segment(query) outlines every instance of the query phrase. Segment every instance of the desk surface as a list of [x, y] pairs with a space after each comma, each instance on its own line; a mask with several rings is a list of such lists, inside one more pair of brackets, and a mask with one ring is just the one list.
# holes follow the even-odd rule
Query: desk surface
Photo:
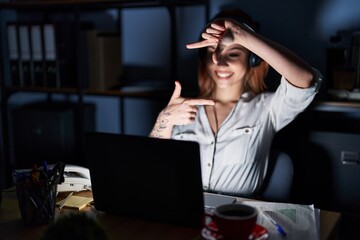
[[[125, 239], [148, 240], [152, 240], [171, 239], [175, 240], [196, 239], [201, 239], [200, 229], [188, 228], [136, 219], [113, 215], [100, 212], [95, 210], [92, 205], [80, 210], [97, 218], [107, 231], [109, 239]], [[0, 207], [0, 236], [5, 239], [9, 240], [14, 239], [39, 239], [47, 225], [36, 227], [24, 227], [22, 222], [17, 200], [15, 189], [10, 189], [7, 191], [3, 192], [3, 200]], [[320, 233], [321, 239], [336, 239], [338, 226], [341, 214], [334, 212], [320, 210]], [[63, 208], [61, 211], [57, 207], [56, 212], [56, 217], [76, 211]], [[91, 191], [76, 193], [79, 195], [91, 196]]]

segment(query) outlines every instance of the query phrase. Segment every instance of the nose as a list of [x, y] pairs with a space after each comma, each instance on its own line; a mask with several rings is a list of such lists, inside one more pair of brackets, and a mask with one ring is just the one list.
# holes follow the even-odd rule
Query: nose
[[220, 65], [227, 65], [226, 56], [226, 55], [220, 53], [214, 52], [212, 56], [212, 59], [215, 64]]

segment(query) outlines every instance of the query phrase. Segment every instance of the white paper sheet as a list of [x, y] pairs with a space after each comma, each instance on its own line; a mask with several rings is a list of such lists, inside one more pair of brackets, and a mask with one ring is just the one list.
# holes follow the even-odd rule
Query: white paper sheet
[[[239, 203], [247, 204], [256, 207], [259, 211], [257, 223], [267, 229], [269, 233], [269, 239], [274, 240], [278, 239], [297, 240], [316, 240], [320, 239], [319, 222], [319, 217], [316, 217], [318, 210], [312, 205], [305, 205], [282, 203], [251, 201], [245, 200], [247, 201], [239, 201]], [[282, 237], [277, 231], [276, 227], [274, 225], [265, 215], [261, 213], [261, 210], [264, 211], [272, 217], [283, 228], [286, 233], [286, 238]]]

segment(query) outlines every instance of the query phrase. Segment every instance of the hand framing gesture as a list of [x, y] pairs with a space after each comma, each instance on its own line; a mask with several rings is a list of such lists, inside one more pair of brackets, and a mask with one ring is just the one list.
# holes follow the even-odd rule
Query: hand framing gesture
[[170, 138], [171, 136], [172, 129], [174, 125], [184, 125], [191, 124], [195, 119], [198, 110], [197, 105], [214, 105], [214, 102], [212, 100], [202, 99], [188, 99], [181, 97], [181, 84], [177, 81], [175, 81], [175, 88], [171, 98], [168, 104], [164, 110], [160, 113], [158, 117], [155, 125], [150, 135], [153, 137]]

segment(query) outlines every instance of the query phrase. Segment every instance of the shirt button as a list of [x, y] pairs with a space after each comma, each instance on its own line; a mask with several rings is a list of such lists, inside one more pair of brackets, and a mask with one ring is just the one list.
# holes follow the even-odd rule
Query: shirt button
[[213, 141], [209, 144], [213, 145], [214, 143], [214, 141]]
[[206, 164], [209, 166], [207, 167], [211, 167], [211, 163]]
[[209, 187], [205, 186], [204, 185], [204, 189], [207, 189]]
[[249, 129], [245, 129], [245, 133], [249, 133]]

